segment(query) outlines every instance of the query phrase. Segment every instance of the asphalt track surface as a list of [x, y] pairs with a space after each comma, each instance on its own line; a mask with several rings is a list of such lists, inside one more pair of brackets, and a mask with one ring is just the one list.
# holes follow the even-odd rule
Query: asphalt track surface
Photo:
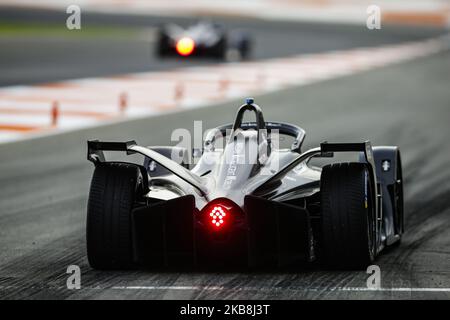
[[[450, 68], [450, 51], [413, 61], [341, 78], [255, 97], [258, 104], [262, 106], [266, 119], [298, 123], [308, 132], [304, 148], [312, 147], [323, 141], [358, 141], [369, 139], [376, 145], [399, 145], [403, 153], [406, 213], [406, 232], [401, 245], [386, 252], [376, 261], [381, 269], [383, 291], [365, 291], [367, 274], [363, 271], [342, 272], [313, 268], [262, 272], [230, 271], [186, 272], [178, 270], [166, 271], [145, 270], [104, 272], [91, 269], [87, 262], [85, 250], [85, 222], [87, 194], [93, 167], [86, 159], [86, 140], [95, 138], [107, 140], [135, 140], [144, 145], [169, 145], [172, 130], [176, 128], [193, 129], [194, 120], [203, 120], [204, 129], [232, 121], [240, 101], [229, 102], [210, 107], [94, 128], [31, 140], [0, 145], [0, 299], [22, 298], [113, 299], [135, 298], [140, 299], [332, 299], [450, 299], [450, 292], [433, 289], [450, 287], [450, 171], [447, 166], [450, 156], [449, 134]], [[81, 267], [81, 290], [67, 290], [66, 285], [66, 268], [73, 263]]]
[[[169, 59], [161, 60], [154, 56], [154, 37], [151, 30], [167, 22], [188, 25], [204, 18], [131, 16], [121, 15], [105, 15], [82, 12], [82, 31], [67, 31], [68, 37], [62, 33], [57, 36], [36, 35], [24, 37], [3, 36], [0, 27], [0, 86], [39, 83], [74, 78], [111, 75], [132, 72], [163, 70], [190, 65], [204, 65], [217, 62], [217, 60], [183, 60]], [[250, 34], [254, 44], [251, 59], [260, 59], [287, 56], [295, 54], [320, 52], [368, 46], [375, 46], [422, 39], [441, 33], [437, 28], [415, 29], [409, 27], [394, 27], [384, 26], [383, 32], [372, 32], [363, 26], [359, 27], [340, 25], [332, 25], [280, 22], [268, 22], [256, 20], [243, 20], [228, 18], [214, 18], [228, 30], [239, 30]], [[4, 23], [13, 22], [60, 25], [63, 30], [68, 15], [64, 12], [41, 10], [21, 10], [0, 7], [0, 21]], [[121, 26], [125, 28], [145, 28], [138, 36], [122, 37], [91, 37], [73, 36], [74, 34], [89, 30], [97, 26]]]

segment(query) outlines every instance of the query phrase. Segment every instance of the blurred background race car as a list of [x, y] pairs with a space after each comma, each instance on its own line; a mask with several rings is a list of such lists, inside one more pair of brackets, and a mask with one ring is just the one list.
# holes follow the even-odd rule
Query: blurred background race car
[[158, 40], [156, 48], [156, 54], [160, 57], [196, 57], [232, 60], [240, 60], [248, 57], [251, 50], [251, 42], [249, 37], [246, 33], [238, 31], [227, 31], [224, 27], [219, 24], [206, 21], [202, 21], [184, 28], [175, 24], [170, 24], [162, 26], [158, 31]]

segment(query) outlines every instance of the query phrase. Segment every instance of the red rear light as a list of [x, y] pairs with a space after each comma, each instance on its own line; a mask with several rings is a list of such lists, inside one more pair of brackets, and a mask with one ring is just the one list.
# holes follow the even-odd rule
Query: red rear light
[[176, 44], [176, 50], [179, 54], [183, 56], [187, 56], [191, 54], [194, 50], [195, 46], [195, 43], [193, 39], [188, 37], [184, 37], [180, 39], [179, 39]]
[[228, 209], [225, 207], [221, 205], [217, 205], [217, 206], [212, 207], [209, 214], [212, 225], [218, 228], [222, 227], [227, 219], [227, 213]]
[[243, 219], [243, 214], [241, 208], [232, 201], [228, 199], [224, 198], [219, 198], [214, 200], [205, 206], [200, 212], [202, 224], [212, 231], [218, 231], [227, 229], [231, 226], [236, 222]]

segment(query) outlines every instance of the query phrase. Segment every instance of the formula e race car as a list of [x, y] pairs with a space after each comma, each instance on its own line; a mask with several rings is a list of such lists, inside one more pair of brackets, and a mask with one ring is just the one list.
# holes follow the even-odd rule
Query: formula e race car
[[251, 44], [249, 36], [245, 33], [236, 31], [232, 32], [226, 31], [221, 25], [203, 21], [186, 28], [173, 24], [165, 25], [158, 30], [158, 38], [156, 48], [156, 54], [160, 57], [206, 57], [219, 59], [240, 60], [247, 58], [250, 54]]
[[[399, 148], [392, 146], [372, 147], [369, 142], [336, 143], [322, 142], [319, 147], [301, 152], [305, 131], [296, 125], [279, 122], [265, 122], [261, 109], [250, 97], [239, 109], [233, 124], [224, 125], [209, 131], [204, 140], [202, 149], [192, 152], [180, 147], [142, 147], [133, 142], [114, 142], [88, 141], [87, 159], [95, 164], [90, 190], [87, 212], [87, 253], [90, 266], [99, 269], [124, 269], [137, 266], [156, 267], [245, 266], [251, 268], [290, 267], [316, 261], [330, 268], [347, 269], [367, 268], [384, 248], [399, 242], [404, 229], [403, 220], [402, 168]], [[105, 161], [104, 150], [143, 155], [143, 162], [135, 163]], [[331, 158], [342, 152], [355, 152], [355, 162], [333, 162]], [[292, 139], [291, 147], [283, 149], [275, 141], [276, 136]], [[256, 115], [256, 122], [243, 122], [243, 115], [248, 111]], [[189, 166], [190, 156], [196, 153], [198, 160], [190, 171]], [[311, 165], [316, 161], [331, 162], [322, 167]]]

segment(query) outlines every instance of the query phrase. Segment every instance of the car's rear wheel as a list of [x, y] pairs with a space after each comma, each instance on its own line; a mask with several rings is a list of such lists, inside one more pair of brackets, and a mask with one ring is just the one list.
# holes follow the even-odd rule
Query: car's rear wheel
[[161, 58], [166, 56], [168, 55], [170, 46], [169, 45], [169, 38], [164, 30], [160, 29], [158, 32], [156, 51], [157, 56]]
[[393, 190], [392, 191], [394, 199], [394, 217], [395, 221], [394, 225], [395, 229], [395, 233], [401, 238], [404, 231], [404, 211], [403, 188], [402, 165], [401, 160], [400, 151], [397, 151], [397, 158], [395, 182], [393, 186]]
[[142, 182], [142, 175], [138, 166], [133, 164], [113, 162], [97, 164], [92, 178], [88, 202], [87, 215], [87, 228], [86, 232], [87, 240], [87, 254], [89, 263], [93, 268], [100, 269], [123, 269], [130, 268], [133, 263], [131, 229], [131, 212], [135, 203], [137, 193]]
[[365, 268], [373, 262], [376, 254], [375, 219], [375, 214], [372, 178], [367, 164], [361, 163], [336, 163], [324, 167], [322, 172], [321, 181], [322, 243], [322, 257], [326, 265], [333, 268], [350, 269], [360, 269]]
[[217, 59], [224, 59], [226, 55], [227, 49], [227, 40], [226, 36], [222, 36], [221, 38], [214, 47], [211, 48], [211, 50], [212, 56], [216, 58]]

